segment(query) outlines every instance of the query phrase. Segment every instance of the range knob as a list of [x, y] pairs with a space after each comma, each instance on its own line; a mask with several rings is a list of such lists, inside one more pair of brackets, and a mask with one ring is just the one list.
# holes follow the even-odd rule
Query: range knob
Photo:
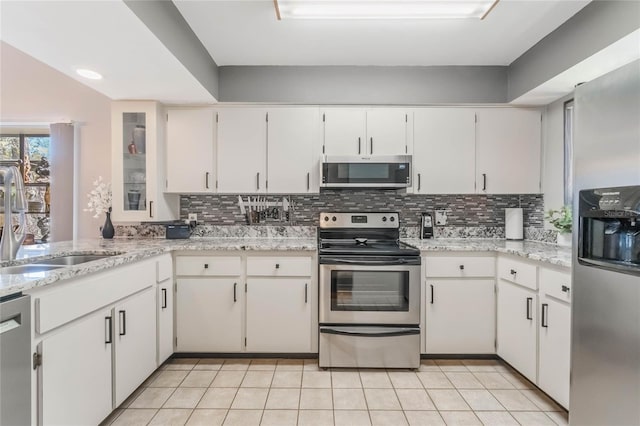
[[393, 222], [395, 221], [395, 219], [392, 215], [392, 217], [390, 217], [390, 221]]
[[333, 222], [337, 221], [337, 220], [336, 216], [333, 216], [332, 219]]
[[329, 221], [329, 217], [327, 216], [325, 216], [324, 219], [325, 222], [328, 222]]
[[382, 222], [386, 222], [387, 221], [387, 217], [385, 216], [382, 217]]

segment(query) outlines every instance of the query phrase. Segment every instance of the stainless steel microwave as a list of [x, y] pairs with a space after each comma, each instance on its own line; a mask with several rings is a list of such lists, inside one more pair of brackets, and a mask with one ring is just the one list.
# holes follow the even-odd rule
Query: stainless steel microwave
[[328, 188], [404, 188], [411, 186], [411, 175], [412, 157], [408, 155], [400, 155], [396, 156], [323, 156], [321, 186]]

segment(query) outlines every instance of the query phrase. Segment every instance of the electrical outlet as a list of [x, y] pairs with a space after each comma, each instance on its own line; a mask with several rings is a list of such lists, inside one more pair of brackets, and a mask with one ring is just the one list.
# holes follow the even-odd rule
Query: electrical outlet
[[189, 222], [197, 222], [197, 213], [190, 213], [189, 212], [188, 217]]
[[442, 226], [446, 225], [447, 221], [447, 215], [446, 210], [435, 210], [435, 224], [439, 226]]

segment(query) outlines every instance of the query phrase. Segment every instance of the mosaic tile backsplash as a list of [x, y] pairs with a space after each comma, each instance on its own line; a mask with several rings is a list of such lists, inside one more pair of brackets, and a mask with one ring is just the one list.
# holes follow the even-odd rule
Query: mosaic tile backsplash
[[[265, 195], [268, 202], [280, 204], [283, 197], [293, 201], [294, 211], [292, 219], [293, 224], [303, 226], [317, 226], [320, 211], [400, 211], [401, 225], [409, 228], [418, 227], [422, 212], [438, 210], [445, 210], [447, 215], [446, 227], [471, 227], [504, 228], [504, 209], [511, 207], [523, 207], [524, 228], [543, 228], [544, 215], [542, 194], [502, 195], [478, 195], [474, 194], [454, 195], [425, 195], [403, 194], [395, 191], [379, 190], [323, 190], [320, 194], [306, 195]], [[180, 212], [181, 218], [186, 219], [189, 213], [198, 213], [198, 222], [207, 225], [239, 225], [246, 224], [246, 217], [240, 213], [237, 195], [181, 195]], [[277, 219], [268, 218], [260, 224], [271, 225], [288, 224]], [[247, 196], [243, 197], [246, 203]]]

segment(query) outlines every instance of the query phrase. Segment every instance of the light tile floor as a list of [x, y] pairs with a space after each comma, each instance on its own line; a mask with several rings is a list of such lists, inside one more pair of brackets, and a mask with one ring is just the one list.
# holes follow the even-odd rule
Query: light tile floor
[[318, 368], [317, 360], [274, 359], [173, 359], [151, 375], [141, 387], [103, 422], [103, 426], [146, 425], [240, 425], [244, 426], [259, 425], [355, 425], [421, 426], [426, 425], [567, 425], [567, 413], [511, 368], [496, 360], [423, 360], [418, 371], [400, 370], [335, 369], [326, 371]]

